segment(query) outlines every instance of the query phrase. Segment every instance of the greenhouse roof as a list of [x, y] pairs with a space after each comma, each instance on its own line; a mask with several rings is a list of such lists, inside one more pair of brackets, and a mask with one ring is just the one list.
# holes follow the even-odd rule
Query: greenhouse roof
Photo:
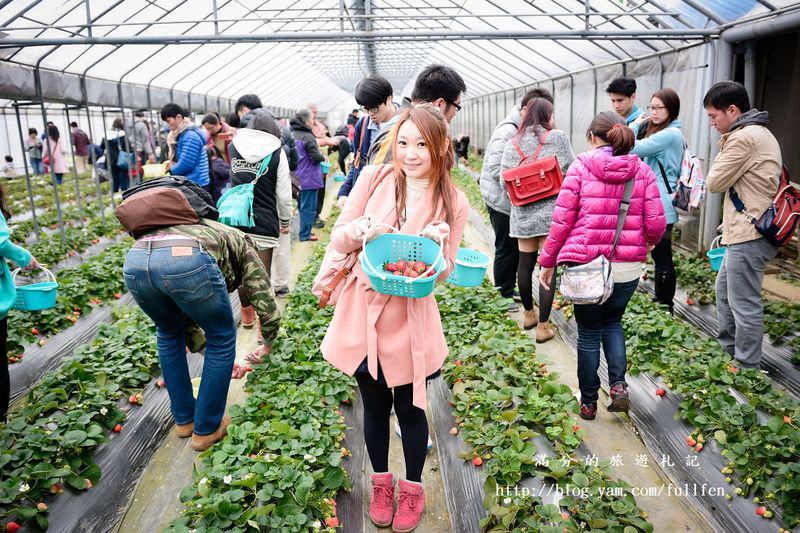
[[297, 107], [314, 100], [323, 111], [350, 102], [357, 81], [373, 73], [389, 79], [398, 94], [408, 94], [415, 75], [429, 62], [452, 65], [466, 80], [468, 97], [500, 91], [602, 64], [668, 51], [709, 39], [730, 23], [779, 11], [799, 3], [787, 0], [617, 0], [395, 0], [391, 2], [359, 0], [0, 0], [0, 56], [9, 62], [83, 76], [228, 99], [253, 91], [272, 106]]

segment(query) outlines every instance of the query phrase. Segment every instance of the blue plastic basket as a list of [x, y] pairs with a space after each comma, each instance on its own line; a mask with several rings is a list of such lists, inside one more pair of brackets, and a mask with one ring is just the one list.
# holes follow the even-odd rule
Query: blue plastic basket
[[[16, 298], [13, 308], [17, 310], [32, 311], [42, 310], [51, 308], [56, 305], [56, 301], [58, 284], [55, 277], [52, 272], [45, 268], [42, 269], [52, 281], [40, 282], [16, 287]], [[18, 268], [12, 273], [12, 278], [16, 286], [16, 278], [20, 269]]]
[[[442, 255], [442, 246], [429, 239], [414, 235], [394, 233], [386, 233], [365, 244], [360, 257], [361, 268], [367, 275], [374, 290], [383, 294], [412, 298], [423, 298], [433, 293], [438, 275], [444, 270], [445, 262]], [[384, 263], [397, 261], [406, 260], [422, 261], [432, 266], [435, 274], [429, 277], [410, 278], [393, 274], [383, 269]], [[379, 264], [379, 268], [374, 267]]]
[[490, 260], [489, 256], [477, 250], [461, 247], [458, 252], [454, 270], [446, 280], [453, 284], [464, 287], [473, 287], [478, 286], [483, 282]]
[[712, 242], [712, 247], [706, 253], [709, 260], [712, 271], [718, 272], [722, 265], [723, 260], [727, 250], [727, 247], [719, 246], [720, 235]]
[[334, 178], [336, 182], [344, 182], [346, 179], [346, 177], [342, 172], [338, 171], [334, 174]]
[[330, 171], [331, 165], [328, 161], [324, 161], [320, 163], [323, 175], [328, 175], [326, 174]]

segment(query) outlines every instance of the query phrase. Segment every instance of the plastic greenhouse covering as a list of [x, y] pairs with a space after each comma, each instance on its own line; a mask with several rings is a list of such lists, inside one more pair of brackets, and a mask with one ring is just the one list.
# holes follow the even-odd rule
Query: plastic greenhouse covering
[[[21, 485], [0, 486], [1, 521], [28, 512], [24, 526], [54, 531], [203, 530], [203, 520], [237, 501], [215, 501], [216, 509], [206, 508], [199, 466], [234, 461], [241, 470], [270, 462], [282, 443], [297, 453], [303, 430], [268, 433], [309, 414], [317, 440], [305, 444], [326, 449], [325, 471], [284, 485], [288, 495], [314, 484], [314, 496], [256, 516], [255, 510], [241, 530], [270, 530], [266, 523], [289, 508], [301, 520], [336, 514], [337, 501], [346, 531], [368, 530], [365, 512], [371, 468], [362, 430], [363, 405], [351, 383], [337, 375], [317, 352], [333, 311], [319, 307], [309, 292], [322, 255], [316, 243], [298, 244], [292, 255], [292, 287], [280, 306], [285, 322], [272, 358], [256, 366], [228, 400], [235, 422], [264, 415], [257, 430], [238, 423], [233, 438], [252, 430], [256, 448], [268, 440], [279, 443], [252, 453], [242, 444], [230, 458], [215, 448], [206, 457], [166, 449], [173, 420], [150, 325], [119, 273], [131, 242], [113, 215], [117, 179], [98, 163], [99, 145], [82, 175], [69, 142], [72, 172], [32, 176], [24, 147], [28, 127], [41, 133], [46, 119], [67, 133], [75, 120], [95, 143], [104, 143], [105, 156], [112, 157], [107, 132], [117, 118], [134, 128], [134, 112], [143, 110], [153, 149], [138, 158], [167, 160], [168, 127], [158, 111], [168, 103], [178, 103], [199, 127], [204, 114], [217, 111], [224, 118], [243, 94], [255, 94], [282, 123], [314, 104], [332, 133], [357, 109], [355, 86], [368, 75], [381, 75], [392, 85], [395, 103], [410, 97], [418, 74], [431, 63], [452, 66], [467, 86], [449, 126], [450, 138], [469, 137], [472, 153], [458, 161], [452, 179], [471, 202], [464, 243], [493, 253], [496, 223], [482, 201], [478, 184], [483, 150], [498, 127], [534, 86], [551, 91], [554, 98], [554, 127], [566, 131], [575, 155], [588, 150], [587, 127], [598, 112], [609, 109], [608, 83], [620, 77], [635, 78], [638, 107], [646, 107], [653, 92], [669, 87], [680, 96], [680, 120], [686, 145], [706, 169], [720, 150], [701, 98], [717, 80], [741, 79], [753, 102], [771, 102], [770, 124], [795, 181], [799, 170], [800, 0], [0, 0], [0, 150], [24, 168], [25, 183], [9, 181], [14, 219], [10, 231], [22, 246], [39, 246], [53, 261], [53, 272], [74, 278], [61, 295], [77, 291], [82, 301], [51, 313], [23, 315], [31, 321], [71, 322], [42, 335], [30, 324], [12, 333], [20, 362], [11, 366], [12, 424], [0, 424], [0, 445], [40, 414], [20, 416], [75, 359], [114, 364], [110, 356], [139, 357], [139, 349], [151, 366], [132, 371], [130, 381], [148, 400], [144, 405], [122, 385], [110, 408], [117, 417], [81, 458], [86, 475], [72, 477], [72, 491], [26, 487], [48, 502], [45, 508], [21, 504]], [[800, 506], [795, 495], [800, 477], [797, 446], [780, 450], [783, 465], [775, 472], [758, 471], [752, 494], [740, 463], [734, 472], [727, 437], [734, 443], [733, 412], [760, 438], [767, 427], [784, 443], [797, 438], [800, 332], [787, 331], [774, 338], [766, 330], [761, 374], [728, 366], [732, 362], [715, 341], [719, 325], [713, 283], [703, 255], [718, 232], [723, 195], [709, 193], [703, 208], [681, 215], [673, 233], [677, 258], [697, 266], [708, 301], [693, 302], [695, 285], [679, 280], [674, 308], [659, 310], [648, 265], [632, 300], [641, 329], [626, 332], [631, 390], [636, 391], [630, 416], [609, 415], [625, 434], [652, 457], [687, 454], [686, 437], [703, 436], [699, 469], [687, 463], [663, 466], [654, 475], [671, 486], [687, 485], [680, 513], [715, 531], [772, 532], [780, 523], [797, 528]], [[546, 471], [509, 448], [508, 462], [489, 440], [532, 448], [554, 458], [568, 447], [574, 463], [562, 469], [572, 479], [610, 480], [584, 460], [607, 443], [578, 438], [575, 390], [519, 326], [514, 303], [500, 298], [488, 280], [474, 292], [446, 286], [436, 296], [448, 344], [463, 360], [445, 362], [441, 379], [430, 384], [430, 432], [439, 458], [431, 470], [443, 483], [440, 518], [453, 532], [522, 528], [524, 509], [542, 523], [575, 520], [576, 529], [605, 529], [606, 519], [626, 519], [632, 511], [611, 511], [598, 521], [574, 518], [571, 508], [586, 504], [552, 494], [521, 510], [512, 517], [488, 481], [510, 471], [508, 480], [538, 490], [559, 487], [558, 469]], [[328, 196], [348, 170], [324, 148], [334, 168], [324, 178], [314, 224], [325, 244], [337, 213]], [[558, 295], [551, 320], [576, 369], [578, 328], [573, 307]], [[780, 77], [769, 63], [767, 39], [794, 38], [796, 51]], [[744, 498], [688, 496], [688, 485], [744, 487]], [[682, 388], [701, 364], [723, 368], [722, 377], [704, 371], [708, 390]], [[249, 502], [250, 511], [278, 499], [263, 486], [233, 499]], [[318, 459], [280, 457], [283, 470], [322, 468]], [[800, 306], [789, 298], [774, 300], [793, 324], [800, 323]], [[223, 134], [208, 140], [209, 165], [229, 148]], [[800, 256], [780, 255], [773, 264], [792, 263], [788, 278], [800, 275]], [[189, 354], [190, 376], [201, 375], [204, 354]], [[735, 441], [760, 461], [768, 453], [751, 442]], [[215, 480], [218, 493], [231, 489], [230, 471]], [[716, 412], [697, 398], [731, 399]], [[230, 298], [237, 323], [245, 312], [235, 291]], [[555, 419], [539, 418], [528, 405], [546, 405]], [[687, 357], [685, 369], [655, 330]], [[629, 530], [651, 531], [645, 512]], [[774, 523], [756, 513], [760, 504], [775, 510]], [[0, 465], [21, 461], [0, 446]], [[769, 502], [751, 501], [754, 494], [778, 492]], [[102, 490], [85, 493], [103, 472]], [[108, 292], [101, 300], [86, 296], [98, 287]], [[125, 163], [130, 178], [148, 175]], [[299, 236], [297, 216], [290, 229], [292, 242]], [[237, 332], [257, 344], [256, 330]]]

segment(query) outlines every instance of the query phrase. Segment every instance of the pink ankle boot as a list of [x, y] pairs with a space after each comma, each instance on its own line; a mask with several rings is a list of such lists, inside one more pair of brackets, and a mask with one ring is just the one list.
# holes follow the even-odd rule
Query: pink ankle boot
[[392, 523], [392, 531], [399, 533], [405, 533], [413, 531], [419, 524], [425, 503], [425, 494], [422, 484], [402, 479], [399, 482], [400, 492], [398, 498], [398, 507]]
[[391, 525], [394, 513], [393, 505], [394, 497], [394, 482], [392, 473], [381, 473], [371, 475], [372, 485], [372, 490], [369, 513], [371, 521], [378, 527], [387, 527]]

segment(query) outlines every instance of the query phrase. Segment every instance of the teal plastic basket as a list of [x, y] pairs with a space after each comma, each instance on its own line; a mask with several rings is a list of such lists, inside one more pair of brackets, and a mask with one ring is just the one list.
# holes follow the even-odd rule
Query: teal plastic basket
[[[444, 270], [445, 262], [442, 253], [442, 246], [429, 239], [414, 235], [395, 233], [386, 233], [365, 244], [359, 258], [361, 267], [369, 279], [373, 289], [382, 294], [412, 298], [425, 298], [433, 292], [439, 274]], [[385, 263], [399, 260], [422, 261], [433, 266], [418, 278], [412, 278], [396, 275], [382, 269]], [[436, 272], [433, 276], [427, 277], [429, 270]], [[395, 228], [388, 226], [396, 232]]]
[[346, 179], [346, 177], [342, 172], [338, 171], [334, 174], [334, 180], [337, 182], [344, 182]]
[[12, 278], [16, 287], [16, 299], [12, 309], [28, 311], [35, 311], [47, 309], [55, 307], [56, 303], [58, 284], [55, 277], [52, 272], [45, 268], [42, 269], [52, 281], [39, 282], [27, 285], [16, 286], [16, 277], [20, 269], [18, 268], [12, 273]]
[[706, 253], [709, 260], [712, 271], [718, 272], [722, 265], [723, 260], [728, 247], [720, 246], [719, 242], [722, 236], [718, 236], [712, 243], [712, 247]]
[[483, 282], [490, 260], [489, 256], [477, 250], [461, 247], [458, 252], [454, 270], [446, 280], [447, 282], [464, 287], [474, 287], [478, 286]]
[[329, 162], [324, 161], [320, 163], [323, 175], [328, 175], [326, 174], [330, 171], [331, 165]]

